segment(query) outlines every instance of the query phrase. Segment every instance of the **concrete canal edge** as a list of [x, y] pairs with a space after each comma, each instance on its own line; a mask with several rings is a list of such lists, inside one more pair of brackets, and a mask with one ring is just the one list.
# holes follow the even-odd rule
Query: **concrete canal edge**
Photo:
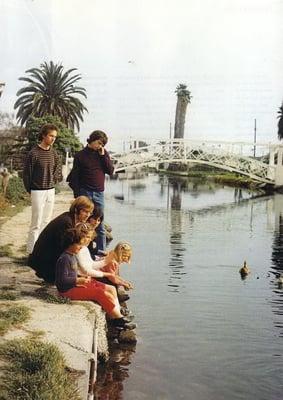
[[[91, 363], [94, 359], [93, 350], [94, 327], [96, 326], [97, 330], [97, 350], [99, 355], [106, 358], [108, 354], [108, 344], [106, 334], [106, 325], [105, 314], [99, 305], [91, 302], [76, 301], [67, 304], [56, 302], [57, 295], [55, 287], [43, 286], [42, 281], [36, 277], [33, 271], [28, 267], [18, 265], [10, 259], [6, 257], [1, 257], [0, 262], [1, 275], [0, 282], [0, 289], [11, 286], [11, 291], [16, 297], [15, 301], [10, 300], [9, 303], [23, 305], [29, 308], [31, 317], [27, 322], [20, 326], [11, 328], [4, 336], [2, 336], [0, 341], [18, 338], [26, 338], [31, 332], [39, 335], [41, 341], [55, 344], [64, 356], [67, 368], [75, 374], [80, 395], [82, 400], [86, 400], [88, 396], [89, 378]], [[7, 303], [7, 300], [1, 299], [0, 303]]]

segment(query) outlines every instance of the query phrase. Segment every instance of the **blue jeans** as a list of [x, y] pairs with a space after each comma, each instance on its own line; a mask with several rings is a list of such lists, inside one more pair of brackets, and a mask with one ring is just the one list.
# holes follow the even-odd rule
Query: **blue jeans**
[[[99, 207], [103, 213], [104, 211], [104, 192], [100, 192], [85, 190], [87, 189], [80, 188], [80, 195], [82, 195], [86, 196], [93, 201], [93, 203]], [[106, 247], [106, 239], [105, 228], [103, 222], [101, 222], [96, 229], [97, 235], [96, 241], [97, 249], [98, 250], [105, 251]]]

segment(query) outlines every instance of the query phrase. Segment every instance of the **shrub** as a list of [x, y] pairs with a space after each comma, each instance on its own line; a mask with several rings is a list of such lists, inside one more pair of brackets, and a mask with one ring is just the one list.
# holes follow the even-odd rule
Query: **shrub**
[[27, 195], [22, 179], [18, 177], [12, 177], [9, 181], [7, 189], [6, 196], [9, 201], [13, 203], [17, 203], [19, 200], [23, 200], [26, 199]]

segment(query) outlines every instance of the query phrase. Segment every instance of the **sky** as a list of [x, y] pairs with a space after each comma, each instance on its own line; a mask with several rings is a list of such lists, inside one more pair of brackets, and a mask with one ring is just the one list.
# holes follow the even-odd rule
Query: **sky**
[[101, 129], [107, 133], [113, 146], [129, 138], [148, 139], [167, 139], [170, 134], [170, 122], [174, 126], [176, 99], [175, 88], [180, 83], [186, 83], [193, 97], [187, 111], [185, 137], [193, 139], [253, 141], [255, 118], [257, 122], [257, 142], [277, 142], [277, 112], [283, 100], [283, 56], [282, 49], [283, 27], [283, 0], [0, 0], [0, 43], [1, 47], [0, 82], [6, 83], [0, 102], [0, 110], [11, 113], [17, 97], [16, 93], [24, 84], [17, 78], [24, 76], [27, 69], [38, 66], [45, 61], [61, 62], [65, 69], [77, 68], [82, 77], [79, 85], [85, 87], [88, 96], [85, 104], [89, 111], [80, 127], [79, 137], [84, 142], [93, 129]]

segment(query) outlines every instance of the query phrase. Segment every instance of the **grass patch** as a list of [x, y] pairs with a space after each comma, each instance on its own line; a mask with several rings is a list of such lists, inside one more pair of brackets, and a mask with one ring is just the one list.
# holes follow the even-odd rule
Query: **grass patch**
[[77, 388], [71, 375], [67, 373], [65, 363], [64, 357], [55, 345], [48, 343], [44, 343], [38, 340], [26, 339], [16, 339], [0, 344], [0, 355], [6, 362], [1, 379], [0, 390], [0, 400], [52, 400], [56, 399], [61, 400], [80, 400]]
[[28, 307], [16, 304], [15, 304], [4, 303], [0, 304], [0, 335], [4, 335], [11, 327], [14, 327], [20, 325], [25, 322], [30, 318], [30, 311]]
[[1, 290], [0, 293], [0, 300], [7, 300], [12, 301], [17, 300], [19, 296], [17, 295], [19, 294], [9, 292], [4, 290]]
[[37, 289], [33, 292], [29, 292], [23, 291], [20, 293], [24, 296], [28, 296], [37, 298], [46, 301], [47, 303], [60, 304], [71, 304], [71, 300], [67, 298], [55, 295], [52, 294], [48, 292], [48, 287], [44, 286]]
[[18, 299], [19, 297], [18, 293], [14, 292], [16, 291], [16, 285], [5, 285], [1, 287], [0, 292], [0, 300], [11, 300], [13, 301]]
[[12, 257], [13, 255], [12, 248], [10, 247], [14, 246], [10, 243], [8, 243], [8, 244], [0, 246], [0, 257]]

